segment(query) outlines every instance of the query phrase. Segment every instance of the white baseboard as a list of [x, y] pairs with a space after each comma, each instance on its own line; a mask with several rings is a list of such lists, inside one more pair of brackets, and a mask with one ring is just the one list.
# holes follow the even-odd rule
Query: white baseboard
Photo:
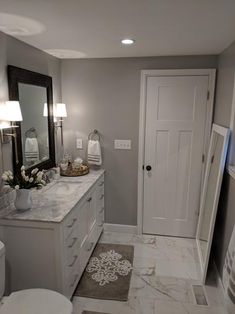
[[118, 232], [122, 233], [137, 234], [137, 226], [132, 225], [128, 225], [114, 224], [105, 223], [104, 226], [104, 231], [109, 232]]

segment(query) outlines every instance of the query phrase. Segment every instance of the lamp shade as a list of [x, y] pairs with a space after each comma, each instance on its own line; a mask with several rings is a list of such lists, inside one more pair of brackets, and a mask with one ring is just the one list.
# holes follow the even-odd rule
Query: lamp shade
[[19, 101], [6, 101], [6, 120], [9, 121], [21, 121], [23, 120], [21, 111]]
[[46, 117], [48, 116], [48, 107], [47, 103], [44, 103], [43, 116]]
[[55, 116], [58, 117], [67, 117], [67, 115], [66, 104], [62, 103], [57, 103], [56, 105]]
[[5, 102], [1, 102], [0, 105], [0, 121], [6, 121], [7, 117], [6, 106]]

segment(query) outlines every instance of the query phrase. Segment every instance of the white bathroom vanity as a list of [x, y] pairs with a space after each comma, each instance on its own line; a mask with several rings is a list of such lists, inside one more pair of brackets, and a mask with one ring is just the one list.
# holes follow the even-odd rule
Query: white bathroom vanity
[[81, 177], [61, 177], [60, 179], [49, 184], [41, 190], [32, 191], [33, 205], [32, 209], [25, 212], [16, 211], [13, 204], [0, 212], [0, 239], [5, 243], [6, 249], [6, 254], [7, 292], [30, 288], [45, 288], [55, 290], [71, 298], [81, 276], [96, 244], [103, 230], [104, 218], [104, 170], [91, 171], [88, 175]]

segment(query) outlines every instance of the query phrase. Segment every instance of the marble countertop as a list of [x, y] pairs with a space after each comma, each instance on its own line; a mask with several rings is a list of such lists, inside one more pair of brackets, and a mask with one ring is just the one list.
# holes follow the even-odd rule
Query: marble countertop
[[[90, 173], [84, 176], [76, 177], [60, 177], [60, 179], [56, 180], [42, 188], [41, 190], [32, 190], [32, 202], [33, 204], [31, 209], [24, 212], [16, 211], [13, 201], [9, 206], [5, 208], [0, 211], [0, 219], [9, 220], [52, 222], [57, 223], [61, 222], [76, 204], [77, 204], [104, 172], [104, 170], [91, 170]], [[57, 188], [55, 189], [56, 184]]]

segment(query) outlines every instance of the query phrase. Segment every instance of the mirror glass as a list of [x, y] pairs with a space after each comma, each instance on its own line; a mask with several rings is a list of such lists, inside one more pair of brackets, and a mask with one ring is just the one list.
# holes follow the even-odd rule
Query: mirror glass
[[53, 109], [52, 79], [50, 76], [9, 65], [8, 67], [9, 100], [19, 101], [22, 113], [23, 121], [15, 121], [14, 123], [17, 127], [15, 130], [16, 136], [12, 139], [13, 161], [13, 167], [14, 173], [20, 172], [21, 166], [24, 165], [27, 169], [29, 171], [36, 167], [40, 169], [48, 169], [55, 166], [55, 145], [54, 132]]
[[27, 84], [20, 83], [18, 84], [19, 92], [19, 100], [21, 108], [23, 119], [21, 123], [21, 137], [22, 145], [23, 163], [26, 167], [30, 167], [48, 159], [49, 157], [48, 132], [48, 123], [47, 114], [45, 117], [44, 106], [45, 103], [47, 107], [47, 91], [45, 87], [36, 86]]
[[209, 259], [213, 235], [216, 216], [222, 180], [226, 157], [228, 144], [229, 133], [228, 129], [214, 124], [212, 130], [209, 149], [207, 160], [203, 189], [197, 233], [196, 237], [199, 257], [202, 271], [202, 282], [205, 283]]
[[206, 253], [208, 245], [209, 237], [210, 225], [212, 217], [213, 211], [213, 207], [214, 199], [216, 191], [216, 187], [218, 180], [219, 172], [219, 168], [222, 154], [223, 144], [223, 136], [219, 134], [215, 134], [213, 138], [212, 149], [212, 159], [209, 171], [208, 183], [206, 189], [204, 208], [202, 210], [202, 222], [200, 228], [199, 235], [200, 247], [202, 255], [203, 262], [205, 262], [206, 257]]

